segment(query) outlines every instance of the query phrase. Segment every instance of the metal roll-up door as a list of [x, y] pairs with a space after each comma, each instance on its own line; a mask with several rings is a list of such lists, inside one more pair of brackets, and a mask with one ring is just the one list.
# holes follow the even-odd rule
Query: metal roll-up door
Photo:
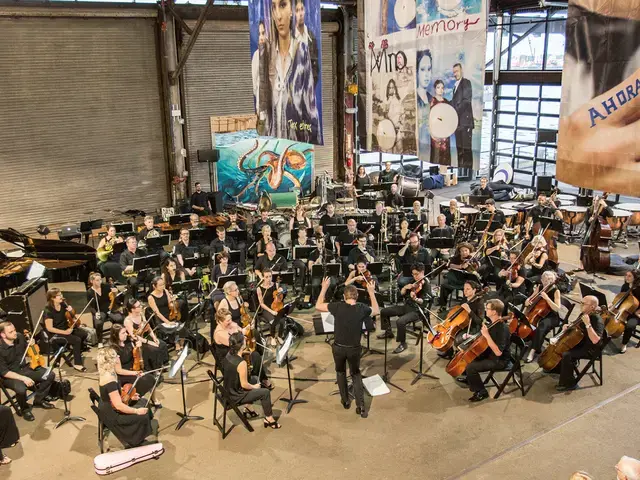
[[21, 17], [17, 18], [0, 18], [0, 76], [1, 80], [0, 153], [1, 177], [0, 200], [0, 227], [10, 226], [26, 232], [33, 232], [38, 224], [56, 225], [112, 216], [106, 210], [142, 209], [150, 213], [168, 203], [167, 174], [164, 146], [154, 18], [66, 18]]
[[[204, 26], [192, 50], [184, 70], [184, 90], [190, 171], [190, 181], [193, 188], [194, 182], [201, 182], [207, 189], [210, 183], [208, 165], [197, 161], [197, 150], [212, 148], [210, 116], [240, 115], [255, 113], [251, 71], [251, 59], [248, 26], [246, 22], [226, 21], [208, 21]], [[324, 146], [315, 148], [315, 172], [326, 170], [333, 174], [335, 88], [335, 68], [336, 64], [334, 42], [335, 36], [331, 33], [322, 33], [323, 122]], [[189, 38], [186, 34], [181, 45], [184, 50]]]

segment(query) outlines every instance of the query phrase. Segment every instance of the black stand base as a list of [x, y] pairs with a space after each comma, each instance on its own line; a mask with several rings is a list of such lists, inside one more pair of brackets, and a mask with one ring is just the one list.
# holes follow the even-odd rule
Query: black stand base
[[436, 380], [439, 380], [439, 377], [426, 373], [423, 369], [423, 362], [424, 352], [423, 354], [424, 346], [424, 332], [421, 328], [420, 332], [420, 336], [419, 340], [420, 344], [420, 354], [419, 352], [420, 357], [418, 369], [411, 369], [411, 371], [417, 375], [414, 378], [410, 384], [413, 385], [423, 378], [428, 378]]
[[290, 360], [288, 354], [285, 360], [287, 367], [287, 372], [289, 391], [289, 398], [281, 398], [280, 400], [284, 402], [288, 403], [286, 410], [286, 413], [290, 413], [291, 410], [295, 404], [299, 404], [308, 403], [308, 401], [304, 400], [300, 400], [297, 398], [300, 393], [301, 392], [297, 391], [294, 396], [291, 383], [290, 366]]
[[374, 332], [368, 332], [367, 337], [366, 335], [367, 341], [366, 347], [362, 347], [362, 349], [361, 358], [366, 357], [365, 356], [370, 354], [375, 355], [384, 355], [384, 353], [378, 350], [374, 349], [370, 347], [370, 338], [373, 333]]
[[81, 422], [86, 421], [86, 419], [82, 417], [76, 416], [71, 416], [69, 411], [65, 411], [65, 416], [55, 425], [54, 429], [56, 429], [68, 422], [72, 421], [76, 421]]
[[381, 378], [387, 385], [394, 387], [404, 393], [407, 391], [403, 389], [389, 380], [388, 377], [387, 366], [387, 362], [388, 340], [390, 339], [385, 338], [384, 341], [384, 372]]
[[205, 419], [201, 416], [197, 416], [187, 415], [186, 413], [178, 412], [177, 415], [181, 418], [177, 425], [175, 430], [179, 430], [187, 421], [192, 420], [201, 420]]

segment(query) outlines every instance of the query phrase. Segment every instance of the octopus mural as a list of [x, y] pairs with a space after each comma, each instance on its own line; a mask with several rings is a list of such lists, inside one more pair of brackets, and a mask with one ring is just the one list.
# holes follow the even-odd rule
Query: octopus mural
[[220, 148], [220, 159], [217, 165], [219, 190], [224, 192], [226, 199], [235, 202], [257, 203], [262, 193], [287, 192], [297, 189], [301, 191], [302, 195], [308, 195], [311, 191], [314, 145], [286, 140], [250, 139], [241, 141], [233, 145]]

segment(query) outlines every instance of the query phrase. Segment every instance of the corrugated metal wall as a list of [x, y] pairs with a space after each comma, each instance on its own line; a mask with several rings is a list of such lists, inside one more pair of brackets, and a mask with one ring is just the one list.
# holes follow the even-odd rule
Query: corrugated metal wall
[[[198, 180], [208, 191], [209, 185], [208, 164], [197, 162], [197, 150], [212, 148], [211, 139], [210, 116], [250, 114], [254, 113], [249, 35], [247, 22], [221, 21], [209, 21], [204, 26], [187, 62], [184, 73], [184, 89], [191, 186]], [[322, 37], [323, 119], [324, 146], [315, 148], [315, 172], [326, 170], [333, 174], [334, 141], [335, 136], [334, 129], [336, 74], [336, 58], [335, 35], [323, 32]], [[184, 36], [183, 49], [188, 40], [188, 36]]]
[[38, 224], [57, 224], [104, 217], [108, 209], [122, 210], [132, 208], [152, 211], [168, 203], [166, 163], [163, 142], [162, 118], [155, 35], [155, 19], [151, 18], [0, 18], [0, 167], [0, 227], [10, 226], [31, 233]]

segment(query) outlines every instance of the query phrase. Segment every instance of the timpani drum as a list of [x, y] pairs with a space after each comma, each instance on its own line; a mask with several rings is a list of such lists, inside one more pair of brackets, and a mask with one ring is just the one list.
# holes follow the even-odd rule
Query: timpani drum
[[502, 211], [505, 216], [505, 227], [510, 228], [514, 228], [516, 225], [516, 220], [518, 212], [514, 210], [503, 208], [499, 210]]
[[533, 203], [525, 202], [511, 202], [502, 204], [502, 209], [513, 210], [517, 212], [514, 225], [519, 225], [523, 224], [526, 218], [527, 212], [530, 209], [534, 206]]
[[557, 200], [561, 201], [562, 205], [565, 206], [576, 205], [577, 201], [577, 196], [570, 194], [557, 194], [556, 197]]
[[475, 222], [480, 212], [480, 211], [474, 208], [466, 207], [461, 207], [460, 209], [461, 219], [464, 219], [468, 227], [472, 226]]
[[411, 198], [418, 197], [421, 190], [421, 184], [419, 179], [410, 177], [403, 176], [399, 176], [397, 181], [398, 187], [398, 193], [404, 197], [409, 197]]
[[584, 222], [587, 215], [588, 209], [587, 207], [572, 206], [562, 207], [561, 212], [563, 216], [563, 220], [566, 224], [574, 226], [580, 224]]
[[615, 208], [627, 211], [631, 213], [629, 219], [628, 226], [636, 226], [640, 225], [640, 204], [636, 203], [623, 203], [615, 205]]
[[612, 208], [612, 216], [607, 217], [607, 222], [609, 226], [610, 226], [612, 230], [620, 230], [624, 227], [627, 222], [627, 220], [631, 217], [632, 213], [628, 211], [616, 208]]

